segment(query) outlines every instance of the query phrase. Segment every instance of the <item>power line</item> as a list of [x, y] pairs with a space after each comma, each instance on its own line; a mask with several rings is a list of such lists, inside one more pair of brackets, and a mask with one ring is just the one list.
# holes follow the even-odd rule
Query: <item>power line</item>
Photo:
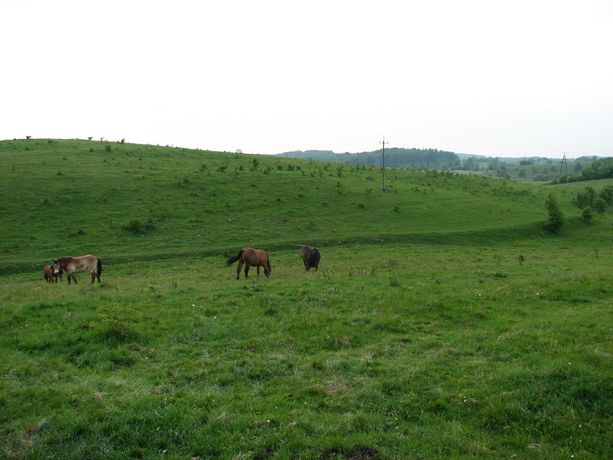
[[390, 143], [385, 141], [385, 136], [383, 136], [383, 141], [378, 143], [382, 144], [382, 165], [381, 169], [382, 173], [382, 191], [385, 192], [385, 178], [384, 174], [385, 170], [385, 143], [389, 144]]
[[565, 177], [567, 184], [569, 180], [568, 173], [568, 164], [565, 153], [564, 152], [561, 164], [560, 169], [558, 180], [559, 183], [563, 182], [562, 181], [562, 173], [563, 167], [565, 170]]

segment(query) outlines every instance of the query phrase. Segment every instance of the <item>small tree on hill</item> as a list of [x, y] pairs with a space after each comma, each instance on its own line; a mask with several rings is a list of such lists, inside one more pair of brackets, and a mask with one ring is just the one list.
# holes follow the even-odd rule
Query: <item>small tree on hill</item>
[[613, 186], [606, 186], [605, 188], [600, 191], [599, 195], [606, 203], [610, 205], [613, 204]]
[[582, 209], [586, 207], [592, 206], [592, 204], [596, 196], [596, 192], [593, 188], [588, 186], [582, 191], [578, 191], [575, 199], [575, 203], [578, 207]]
[[556, 199], [553, 194], [549, 194], [545, 201], [545, 206], [548, 212], [548, 218], [544, 225], [546, 229], [553, 233], [557, 233], [562, 227], [564, 223], [564, 217], [560, 209]]
[[603, 214], [605, 212], [607, 203], [606, 202], [602, 197], [597, 197], [593, 202], [592, 206], [595, 211], [599, 214]]

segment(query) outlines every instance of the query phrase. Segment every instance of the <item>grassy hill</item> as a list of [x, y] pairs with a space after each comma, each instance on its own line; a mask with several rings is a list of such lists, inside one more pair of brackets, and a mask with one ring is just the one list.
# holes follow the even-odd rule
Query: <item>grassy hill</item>
[[374, 167], [339, 165], [297, 160], [137, 145], [80, 141], [33, 140], [0, 142], [0, 208], [5, 224], [0, 235], [0, 250], [6, 267], [28, 262], [40, 263], [58, 254], [93, 252], [116, 259], [154, 254], [210, 254], [249, 243], [275, 246], [306, 242], [333, 244], [338, 240], [354, 238], [374, 238], [457, 233], [532, 227], [544, 219], [544, 198], [548, 189], [477, 177], [418, 172], [390, 171], [387, 175], [387, 193], [381, 193], [380, 170]]
[[[484, 457], [553, 458], [611, 458], [613, 451], [611, 424], [613, 384], [612, 341], [613, 216], [610, 207], [591, 224], [582, 222], [572, 200], [588, 184], [598, 190], [612, 180], [541, 186], [482, 177], [394, 170], [385, 175], [389, 190], [382, 193], [378, 168], [140, 145], [76, 141], [32, 140], [0, 142], [0, 433], [0, 458], [297, 458], [344, 459]], [[90, 285], [84, 275], [78, 285], [44, 283], [39, 266], [58, 255], [99, 254], [104, 264], [101, 285]], [[224, 267], [225, 257], [247, 244], [269, 249], [273, 277], [235, 281], [235, 267]], [[556, 236], [543, 231], [545, 195], [554, 192], [568, 222]], [[304, 272], [295, 244], [318, 244], [323, 255], [319, 273]]]

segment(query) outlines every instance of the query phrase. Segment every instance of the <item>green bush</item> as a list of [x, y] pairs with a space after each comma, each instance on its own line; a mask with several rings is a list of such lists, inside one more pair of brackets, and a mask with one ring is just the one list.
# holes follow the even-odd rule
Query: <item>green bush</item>
[[545, 205], [548, 212], [548, 218], [544, 225], [546, 229], [553, 233], [557, 233], [562, 227], [564, 223], [564, 217], [560, 209], [556, 199], [553, 194], [549, 194], [545, 201]]
[[597, 197], [593, 202], [592, 206], [595, 211], [599, 214], [603, 214], [605, 212], [607, 203], [606, 202], [602, 197]]
[[608, 185], [610, 186], [607, 186], [599, 192], [599, 197], [601, 198], [609, 205], [613, 204], [613, 186]]
[[582, 191], [578, 191], [574, 201], [577, 206], [582, 209], [586, 207], [591, 206], [593, 202], [596, 197], [596, 193], [593, 187], [588, 186]]
[[586, 223], [591, 223], [593, 220], [593, 213], [591, 208], [589, 207], [585, 207], [582, 211], [581, 216], [582, 220]]

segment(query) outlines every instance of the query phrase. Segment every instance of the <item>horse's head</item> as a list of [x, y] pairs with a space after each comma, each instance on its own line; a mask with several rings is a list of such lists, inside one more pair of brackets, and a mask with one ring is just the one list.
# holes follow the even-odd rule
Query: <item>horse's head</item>
[[272, 272], [271, 265], [270, 267], [270, 262], [267, 257], [266, 263], [264, 265], [264, 273], [267, 278], [269, 278]]
[[53, 260], [52, 263], [53, 273], [57, 275], [58, 274], [60, 273], [61, 269], [60, 265], [59, 260]]

